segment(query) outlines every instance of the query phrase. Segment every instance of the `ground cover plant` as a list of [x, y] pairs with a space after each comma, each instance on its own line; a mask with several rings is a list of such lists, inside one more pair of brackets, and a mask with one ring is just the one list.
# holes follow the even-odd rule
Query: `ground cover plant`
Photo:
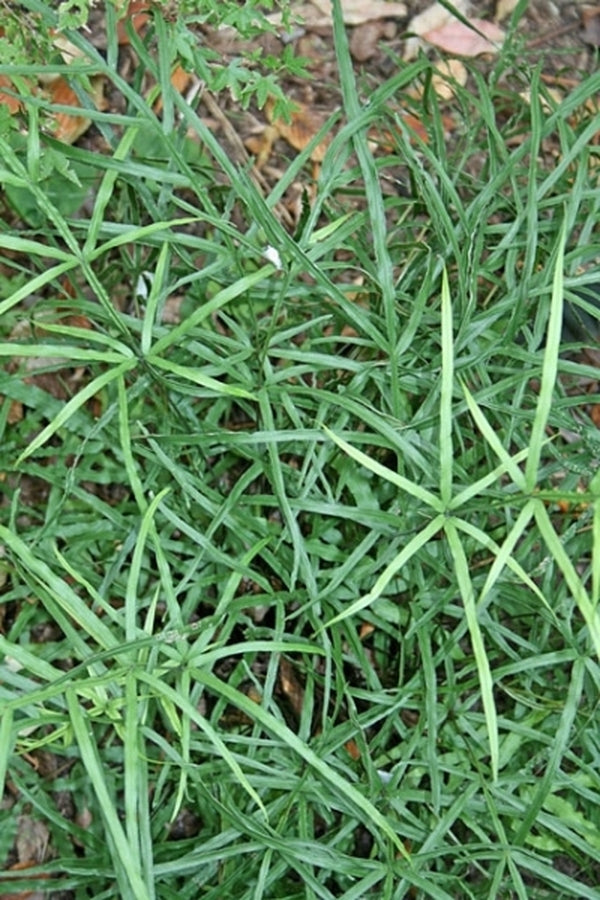
[[[0, 784], [2, 895], [78, 898], [456, 898], [600, 898], [599, 762], [600, 538], [596, 357], [593, 349], [598, 248], [597, 71], [567, 79], [560, 97], [551, 91], [518, 31], [527, 3], [515, 5], [509, 37], [492, 61], [470, 63], [465, 87], [448, 75], [455, 118], [451, 136], [435, 83], [438, 60], [424, 53], [394, 63], [376, 85], [353, 65], [341, 6], [335, 2], [332, 31], [337, 107], [271, 183], [239, 159], [206, 114], [202, 94], [185, 98], [169, 78], [181, 59], [201, 72], [224, 103], [264, 106], [262, 71], [251, 57], [229, 69], [193, 40], [199, 12], [152, 10], [144, 32], [128, 31], [139, 66], [128, 80], [120, 71], [115, 33], [100, 53], [82, 30], [63, 32], [81, 54], [68, 72], [104, 149], [61, 143], [48, 131], [48, 117], [59, 104], [27, 88], [39, 68], [65, 73], [64, 60], [1, 66], [23, 106], [2, 128], [0, 458]], [[98, 74], [123, 103], [96, 110], [85, 97]], [[286, 196], [303, 184], [294, 224], [286, 220]], [[24, 4], [48, 29], [56, 22], [51, 8]], [[302, 82], [304, 64], [287, 58]]]

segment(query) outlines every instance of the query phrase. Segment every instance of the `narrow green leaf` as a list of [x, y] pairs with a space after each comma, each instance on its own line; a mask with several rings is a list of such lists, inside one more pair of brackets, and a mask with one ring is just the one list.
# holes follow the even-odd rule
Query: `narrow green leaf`
[[520, 822], [518, 831], [514, 838], [515, 845], [522, 845], [525, 841], [552, 788], [554, 779], [564, 755], [578, 710], [581, 699], [586, 663], [582, 656], [574, 661], [571, 673], [569, 688], [560, 720], [559, 726], [554, 736], [551, 753], [546, 761], [543, 776], [539, 779], [533, 799], [528, 803], [526, 811]]
[[[95, 249], [101, 229], [104, 223], [106, 208], [113, 195], [115, 183], [120, 173], [117, 167], [106, 171], [96, 191], [93, 210], [87, 231], [87, 237], [82, 252], [83, 256], [89, 258]], [[138, 132], [138, 128], [127, 128], [124, 133], [122, 138], [113, 155], [114, 162], [120, 163], [129, 156], [134, 141]]]
[[439, 434], [440, 446], [440, 494], [441, 500], [445, 507], [449, 506], [452, 495], [453, 463], [453, 440], [452, 435], [453, 419], [454, 357], [452, 311], [452, 305], [447, 273], [444, 267], [442, 278], [441, 307], [441, 330], [442, 364], [440, 392], [440, 430]]
[[594, 497], [593, 505], [594, 511], [593, 517], [592, 538], [592, 592], [591, 603], [594, 611], [598, 610], [600, 602], [600, 468], [590, 482], [590, 490]]
[[4, 542], [6, 546], [20, 561], [30, 575], [51, 594], [54, 600], [80, 628], [96, 642], [103, 649], [114, 648], [118, 643], [111, 629], [98, 618], [87, 605], [73, 590], [67, 582], [55, 575], [46, 563], [35, 555], [26, 543], [13, 532], [4, 526], [0, 524], [0, 540]]
[[542, 502], [538, 501], [536, 505], [535, 514], [539, 529], [549, 551], [563, 575], [572, 594], [576, 604], [589, 630], [590, 639], [595, 652], [600, 659], [600, 608], [592, 602], [571, 560], [566, 552], [558, 535], [549, 517], [548, 512]]
[[463, 389], [469, 410], [482, 434], [498, 457], [503, 465], [504, 470], [508, 473], [515, 485], [525, 492], [526, 488], [525, 476], [518, 464], [522, 459], [526, 459], [530, 451], [528, 447], [518, 455], [512, 456], [502, 444], [495, 429], [491, 426], [469, 390], [466, 384], [462, 384]]
[[369, 606], [379, 599], [392, 579], [418, 551], [422, 547], [438, 532], [444, 527], [445, 515], [438, 515], [423, 529], [415, 535], [402, 551], [395, 557], [377, 579], [372, 589], [367, 594], [353, 602], [349, 607], [323, 625], [322, 628], [327, 628], [356, 614]]
[[[118, 365], [124, 361], [124, 354], [116, 352], [104, 351], [60, 344], [55, 345], [42, 343], [34, 344], [7, 343], [0, 344], [0, 356], [13, 357], [21, 357], [41, 359], [54, 359], [85, 362], [95, 362]], [[133, 359], [133, 355], [130, 351], [125, 354], [127, 361]]]
[[210, 300], [200, 306], [183, 321], [172, 329], [153, 345], [152, 359], [158, 358], [169, 347], [176, 344], [187, 336], [198, 324], [231, 301], [247, 292], [253, 287], [263, 281], [275, 272], [274, 264], [269, 263], [251, 274], [245, 276], [220, 291]]
[[152, 339], [152, 331], [155, 324], [159, 301], [167, 281], [168, 269], [171, 254], [169, 244], [165, 242], [162, 246], [156, 266], [152, 276], [152, 280], [149, 294], [145, 304], [145, 313], [143, 319], [141, 341], [141, 351], [144, 356], [149, 356]]
[[437, 512], [443, 512], [445, 506], [440, 499], [426, 489], [393, 471], [354, 447], [338, 436], [326, 426], [323, 427], [324, 432], [349, 456], [370, 471], [395, 485], [403, 491], [416, 498]]
[[[70, 257], [65, 261], [32, 277], [12, 294], [4, 300], [0, 302], [0, 317], [26, 298], [39, 292], [47, 285], [58, 279], [78, 265], [78, 259]], [[2, 246], [2, 237], [0, 234], [0, 246]], [[15, 248], [17, 252], [21, 252], [19, 249]]]
[[88, 722], [86, 722], [85, 715], [75, 688], [67, 688], [66, 695], [70, 718], [74, 734], [80, 749], [81, 759], [94, 790], [115, 852], [121, 864], [130, 889], [131, 900], [152, 900], [142, 878], [140, 860], [129, 842], [118, 817], [113, 798], [109, 790], [106, 779], [107, 771], [101, 759]]
[[154, 527], [154, 516], [160, 503], [170, 492], [171, 488], [165, 487], [159, 494], [154, 497], [144, 512], [137, 537], [128, 576], [125, 597], [125, 618], [126, 640], [133, 641], [138, 636], [141, 629], [137, 622], [138, 610], [139, 606], [137, 589], [140, 582], [146, 547], [146, 543], [149, 533], [156, 533]]
[[243, 388], [220, 381], [204, 374], [197, 369], [181, 365], [170, 360], [157, 356], [154, 353], [146, 358], [148, 363], [179, 377], [222, 395], [226, 395], [248, 399], [256, 399], [255, 395]]
[[4, 796], [5, 781], [9, 762], [14, 751], [13, 726], [13, 709], [9, 707], [5, 707], [0, 718], [0, 747], [2, 750], [0, 753], [0, 796]]
[[479, 678], [482, 701], [485, 716], [490, 752], [492, 779], [497, 782], [499, 767], [499, 746], [497, 716], [493, 692], [493, 681], [478, 618], [474, 591], [469, 571], [469, 563], [459, 537], [455, 522], [451, 519], [446, 519], [444, 527], [454, 562], [454, 567], [463, 604]]
[[563, 283], [564, 251], [566, 240], [566, 223], [562, 224], [558, 245], [554, 273], [551, 303], [539, 394], [530, 441], [530, 452], [526, 463], [525, 476], [527, 492], [533, 492], [537, 481], [542, 449], [546, 441], [546, 429], [553, 399], [558, 368], [563, 316]]

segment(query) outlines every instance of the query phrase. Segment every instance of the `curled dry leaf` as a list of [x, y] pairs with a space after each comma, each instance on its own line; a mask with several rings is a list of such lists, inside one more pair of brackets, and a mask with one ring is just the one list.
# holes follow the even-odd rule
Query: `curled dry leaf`
[[[52, 30], [52, 43], [55, 49], [59, 51], [62, 58], [65, 64], [69, 65], [76, 61], [83, 62], [89, 64], [93, 61], [82, 50], [58, 32]], [[62, 76], [54, 70], [43, 70], [38, 73], [37, 77], [39, 84], [47, 86], [58, 80], [60, 80]]]
[[[54, 125], [53, 137], [64, 143], [72, 144], [91, 126], [91, 120], [84, 115], [71, 115], [62, 111], [57, 111], [52, 114]], [[42, 91], [53, 105], [69, 106], [79, 110], [81, 106], [78, 96], [62, 75], [47, 81]], [[22, 102], [1, 90], [3, 86], [12, 88], [13, 86], [9, 79], [0, 75], [0, 104], [5, 104], [13, 116], [22, 108]], [[92, 87], [92, 99], [96, 108], [101, 110], [106, 108], [103, 92], [104, 76], [94, 76], [89, 80]], [[39, 87], [34, 93], [41, 93]]]
[[459, 56], [472, 57], [488, 53], [497, 53], [504, 40], [505, 35], [504, 30], [494, 23], [475, 19], [471, 20], [472, 28], [456, 20], [450, 21], [440, 28], [429, 31], [423, 34], [423, 39], [429, 43], [448, 53]]
[[[41, 73], [36, 82], [31, 84], [32, 94], [46, 96], [52, 104], [80, 108], [81, 104], [77, 95], [63, 76], [53, 72]], [[91, 126], [91, 120], [84, 115], [70, 115], [64, 112], [54, 112], [53, 117], [55, 123], [53, 137], [65, 143], [73, 143]], [[76, 59], [90, 62], [85, 55], [73, 44], [57, 33], [53, 35], [53, 44], [60, 52], [67, 65]], [[6, 105], [10, 113], [14, 115], [22, 108], [22, 102], [3, 91], [2, 87], [15, 89], [13, 82], [6, 76], [0, 74], [0, 104]], [[103, 92], [104, 76], [97, 75], [90, 78], [91, 98], [95, 107], [100, 110], [106, 108]]]
[[[22, 104], [18, 99], [3, 91], [2, 88], [6, 88], [17, 92], [17, 88], [9, 77], [4, 75], [0, 75], [0, 105], [3, 105], [7, 107], [11, 115], [15, 114], [22, 108]], [[0, 37], [4, 37], [4, 30], [0, 25]]]
[[162, 311], [161, 324], [179, 324], [182, 320], [182, 307], [185, 300], [185, 295], [181, 294], [171, 294], [166, 300]]
[[91, 58], [85, 54], [85, 52], [59, 33], [55, 33], [53, 40], [53, 44], [59, 51], [65, 63], [68, 65], [75, 61], [82, 61], [88, 64], [92, 62]]
[[[387, 2], [387, 0], [340, 0], [341, 4], [344, 23], [351, 26], [359, 25], [365, 22], [388, 18], [403, 18], [408, 13], [405, 4], [400, 2]], [[332, 22], [332, 5], [331, 0], [310, 0], [328, 20]]]

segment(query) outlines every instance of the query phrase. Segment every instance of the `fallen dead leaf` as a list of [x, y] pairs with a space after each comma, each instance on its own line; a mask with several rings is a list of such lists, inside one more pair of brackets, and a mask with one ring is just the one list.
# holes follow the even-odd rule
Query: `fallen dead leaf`
[[[53, 115], [55, 126], [53, 136], [62, 143], [72, 144], [87, 131], [91, 124], [91, 120], [84, 115], [72, 115], [58, 110]], [[80, 109], [81, 105], [78, 96], [62, 76], [47, 86], [46, 93], [52, 104], [67, 106]], [[90, 79], [93, 93], [91, 98], [96, 109], [101, 110], [107, 108], [103, 92], [104, 80], [103, 76], [95, 76]]]
[[254, 166], [259, 172], [267, 164], [272, 152], [273, 145], [279, 137], [279, 131], [275, 126], [268, 125], [257, 135], [250, 135], [244, 141], [244, 146], [251, 155], [255, 157]]
[[[403, 18], [408, 13], [404, 3], [381, 0], [341, 0], [343, 19], [346, 25], [355, 26], [365, 22], [388, 18]], [[332, 19], [332, 5], [331, 0], [310, 0], [331, 23]]]
[[89, 808], [90, 807], [85, 806], [76, 816], [76, 822], [79, 827], [83, 829], [89, 829], [93, 821], [93, 816]]
[[14, 868], [22, 868], [42, 863], [45, 859], [47, 854], [50, 836], [48, 828], [42, 821], [34, 819], [27, 815], [18, 816], [17, 831], [15, 842], [15, 847], [17, 854], [18, 862]]
[[[379, 148], [388, 152], [395, 152], [398, 148], [398, 143], [401, 138], [398, 130], [395, 126], [392, 130], [386, 130], [382, 132], [377, 129], [371, 129], [368, 135], [372, 151]], [[427, 132], [421, 120], [409, 113], [402, 113], [401, 118], [408, 131], [427, 144], [429, 139]], [[356, 299], [349, 295], [349, 299]], [[351, 336], [355, 336], [354, 331]]]
[[[63, 76], [53, 72], [40, 74], [36, 82], [31, 84], [31, 93], [44, 96], [53, 104], [80, 108], [81, 104], [77, 95]], [[86, 115], [73, 115], [57, 110], [53, 115], [55, 129], [53, 136], [64, 143], [73, 143], [91, 126], [91, 121]], [[53, 44], [67, 64], [75, 60], [88, 60], [80, 50], [60, 34], [56, 33], [53, 37]], [[5, 104], [13, 115], [22, 108], [21, 101], [2, 91], [2, 87], [14, 88], [14, 83], [7, 77], [0, 74], [0, 104]], [[92, 89], [91, 98], [95, 107], [100, 110], [106, 108], [103, 92], [104, 77], [99, 74], [88, 79]]]
[[130, 44], [130, 39], [126, 28], [128, 21], [132, 24], [134, 31], [138, 34], [144, 27], [150, 18], [150, 3], [146, 0], [132, 0], [128, 5], [127, 10], [123, 18], [120, 18], [117, 24], [117, 37], [119, 45], [123, 46]]
[[[358, 62], [366, 62], [376, 54], [380, 40], [385, 37], [392, 37], [395, 31], [395, 27], [394, 23], [379, 20], [366, 22], [354, 28], [350, 40], [350, 51], [354, 59]], [[391, 24], [392, 34], [390, 31]]]
[[[557, 107], [562, 101], [562, 96], [560, 92], [553, 88], [548, 88], [547, 92], [550, 98]], [[549, 114], [553, 111], [553, 109], [548, 99], [544, 96], [536, 95], [536, 100], [539, 99], [542, 110]], [[519, 95], [529, 106], [531, 103], [531, 92], [529, 89], [519, 93]]]
[[[291, 114], [291, 119], [289, 123], [279, 118], [275, 119], [273, 114], [275, 102], [269, 99], [265, 105], [265, 112], [269, 121], [276, 130], [278, 135], [286, 141], [291, 147], [299, 152], [303, 151], [315, 137], [323, 125], [325, 120], [320, 114], [316, 113], [304, 104], [295, 103], [295, 109]], [[331, 139], [327, 136], [313, 148], [309, 158], [316, 163], [322, 162]]]
[[454, 83], [463, 86], [466, 84], [468, 75], [467, 71], [463, 63], [458, 59], [451, 59], [447, 60], [442, 60], [436, 67], [436, 71], [431, 80], [432, 85], [438, 97], [443, 100], [449, 100], [453, 98], [455, 94]]
[[279, 666], [279, 677], [281, 689], [297, 717], [301, 718], [304, 700], [304, 690], [295, 672], [294, 665], [284, 658], [281, 658]]
[[361, 753], [359, 747], [353, 739], [349, 739], [344, 745], [346, 750], [352, 759], [352, 760], [356, 761], [361, 758]]
[[596, 47], [600, 46], [600, 7], [584, 8], [581, 13], [581, 17], [583, 28], [581, 35], [584, 41], [588, 44]]
[[[6, 420], [8, 425], [13, 425], [23, 420], [24, 414], [23, 404], [19, 401], [11, 400]], [[0, 400], [4, 398], [0, 398]]]
[[65, 63], [68, 65], [77, 60], [81, 62], [91, 63], [90, 57], [86, 55], [84, 51], [67, 39], [61, 34], [57, 32], [53, 38], [53, 44], [59, 51]]
[[[192, 74], [188, 72], [180, 66], [176, 66], [171, 75], [171, 79], [170, 79], [172, 87], [181, 94], [186, 90], [192, 79]], [[154, 111], [158, 113], [162, 111], [163, 104], [162, 97], [159, 97], [154, 106]]]
[[402, 114], [402, 120], [407, 129], [412, 132], [420, 139], [424, 142], [427, 143], [429, 139], [427, 131], [422, 122], [418, 117], [408, 113]]
[[429, 43], [450, 54], [466, 57], [473, 57], [488, 53], [497, 53], [504, 40], [505, 32], [495, 23], [474, 19], [470, 22], [475, 28], [471, 28], [456, 20], [450, 21], [441, 27], [427, 32], [422, 35], [423, 39]]
[[[324, 30], [331, 30], [332, 22], [330, 11], [325, 14], [310, 2], [294, 5], [292, 21], [284, 32], [287, 36], [288, 42], [298, 36], [302, 37], [308, 29], [311, 33], [317, 33]], [[278, 28], [283, 26], [283, 16], [281, 12], [266, 14], [265, 19]]]
[[261, 694], [255, 686], [250, 685], [246, 692], [246, 696], [253, 702], [257, 704], [262, 703], [263, 698]]
[[11, 79], [4, 75], [0, 75], [0, 104], [7, 106], [10, 113], [12, 115], [16, 114], [22, 107], [21, 102], [16, 98], [8, 94], [1, 90], [4, 87], [12, 90], [16, 90], [15, 86], [11, 80]]
[[[46, 892], [36, 891], [25, 891], [23, 892], [3, 894], [2, 895], [3, 900], [44, 900], [48, 896]], [[24, 868], [22, 867], [14, 867], [17, 868]]]
[[519, 0], [498, 0], [496, 7], [494, 18], [494, 21], [499, 22], [507, 18], [515, 9]]
[[180, 323], [182, 319], [181, 311], [185, 298], [185, 294], [176, 294], [168, 296], [163, 307], [161, 320], [162, 324], [170, 324], [174, 325]]
[[[425, 33], [441, 28], [448, 22], [456, 20], [452, 13], [442, 3], [436, 2], [415, 16], [410, 20], [406, 31], [412, 35], [406, 42], [403, 56], [406, 61], [411, 60], [418, 55], [419, 49], [423, 46], [421, 38]], [[455, 0], [454, 7], [460, 14], [465, 14], [467, 0]]]

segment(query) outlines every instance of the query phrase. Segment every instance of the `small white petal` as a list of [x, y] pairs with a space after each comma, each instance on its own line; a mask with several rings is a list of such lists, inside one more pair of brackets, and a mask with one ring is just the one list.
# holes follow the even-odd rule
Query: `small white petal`
[[263, 253], [263, 257], [274, 265], [277, 270], [282, 270], [282, 265], [281, 258], [278, 251], [273, 247], [269, 245]]
[[154, 281], [154, 273], [149, 271], [144, 271], [139, 275], [136, 286], [136, 297], [137, 297], [143, 300], [147, 300], [149, 293], [149, 289]]

